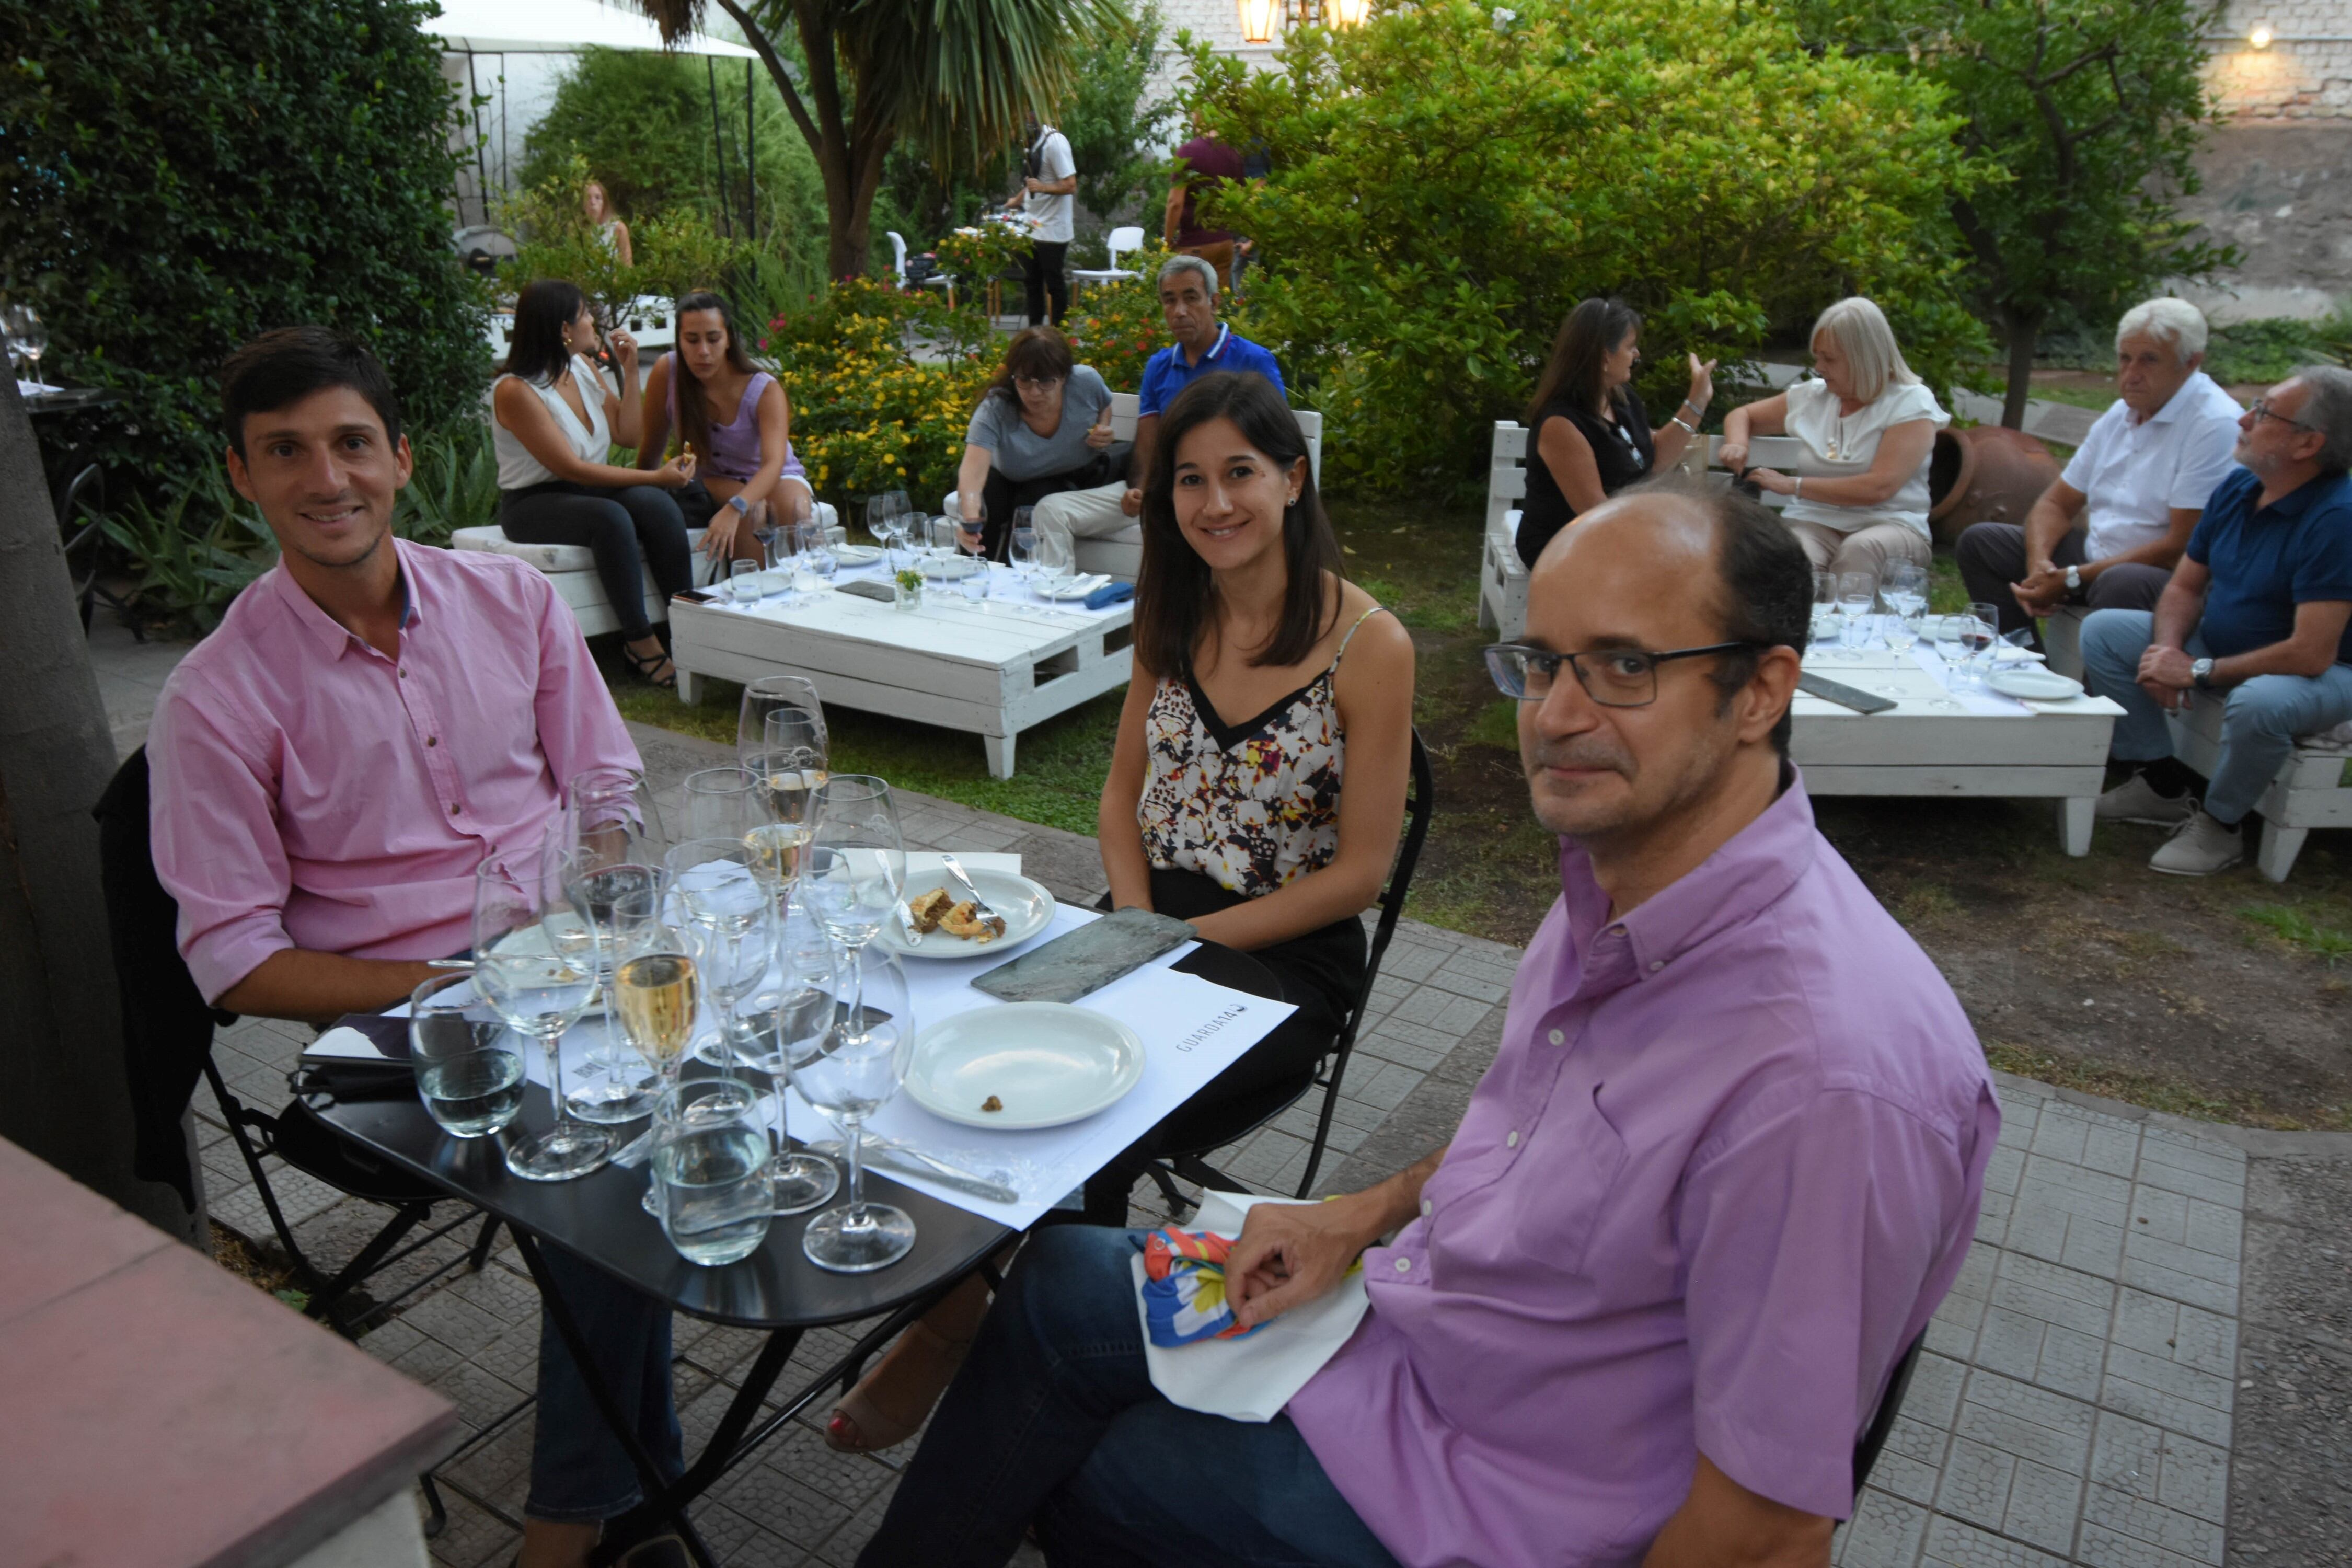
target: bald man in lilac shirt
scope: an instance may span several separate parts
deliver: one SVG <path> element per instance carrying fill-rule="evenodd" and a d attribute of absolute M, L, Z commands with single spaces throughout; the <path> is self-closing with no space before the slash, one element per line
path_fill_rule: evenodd
<path fill-rule="evenodd" d="M 1785 747 L 1811 589 L 1805 557 L 1772 517 L 1741 498 L 1651 487 L 1613 499 L 1552 542 L 1531 576 L 1526 642 L 1488 650 L 1496 685 L 1519 700 L 1521 750 L 1538 819 L 1560 835 L 1561 891 L 1516 976 L 1502 1045 L 1449 1147 L 1372 1189 L 1318 1205 L 1255 1207 L 1230 1259 L 1229 1289 L 1244 1324 L 1267 1321 L 1333 1288 L 1360 1256 L 1372 1304 L 1360 1330 L 1269 1424 L 1244 1424 L 1175 1407 L 1150 1385 L 1128 1263 L 1135 1235 L 1064 1226 L 1031 1241 L 861 1563 L 1001 1563 L 1031 1521 L 1054 1563 L 1617 1565 L 1825 1565 L 1835 1522 L 1852 1512 L 1855 1441 L 1966 1258 L 2000 1121 L 1983 1055 L 1945 981 L 1820 834 Z"/>

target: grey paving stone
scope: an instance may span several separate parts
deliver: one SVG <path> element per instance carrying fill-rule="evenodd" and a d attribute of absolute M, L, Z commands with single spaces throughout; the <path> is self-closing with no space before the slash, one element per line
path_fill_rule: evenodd
<path fill-rule="evenodd" d="M 2028 1156 L 2017 1194 L 2020 1205 L 2039 1200 L 2071 1215 L 2079 1215 L 2119 1226 L 2126 1222 L 2132 1184 L 2126 1178 L 2044 1156 L 2038 1152 Z"/>
<path fill-rule="evenodd" d="M 2204 1199 L 2190 1199 L 2189 1205 L 2186 1244 L 2190 1249 L 2226 1258 L 2235 1263 L 2242 1251 L 2242 1215 L 2240 1206 L 2217 1205 Z"/>
<path fill-rule="evenodd" d="M 2230 1436 L 2231 1415 L 2203 1404 L 2110 1373 L 2103 1383 L 2100 1402 L 2104 1407 L 2209 1443 L 2226 1446 Z"/>
<path fill-rule="evenodd" d="M 2003 1143 L 1996 1147 L 1989 1161 L 1985 1181 L 1988 1189 L 2011 1194 L 2015 1194 L 2024 1168 L 2025 1155 L 2021 1150 Z"/>
<path fill-rule="evenodd" d="M 2006 1534 L 2062 1554 L 2073 1547 L 2083 1488 L 2080 1476 L 2020 1458 L 2016 1463 L 2001 1527 Z"/>
<path fill-rule="evenodd" d="M 1931 1352 L 1922 1353 L 1902 1407 L 1906 1414 L 1939 1426 L 1949 1427 L 1956 1415 L 1965 1388 L 1968 1368 L 1964 1362 Z"/>
<path fill-rule="evenodd" d="M 2161 1460 L 2167 1436 L 2159 1427 L 2111 1411 L 2099 1414 L 2088 1476 L 2091 1483 L 2152 1501 L 2158 1498 L 2161 1485 Z"/>
<path fill-rule="evenodd" d="M 1925 1539 L 1929 1514 L 1925 1507 L 1879 1489 L 1874 1480 L 1858 1500 L 1854 1516 L 1840 1532 L 1835 1562 L 1843 1568 L 1911 1568 L 1917 1561 Z"/>
<path fill-rule="evenodd" d="M 1990 1292 L 1992 1303 L 2104 1339 L 2112 1311 L 2115 1286 L 2109 1280 L 2013 1251 L 2000 1256 L 1998 1276 Z"/>
<path fill-rule="evenodd" d="M 2135 1186 L 2131 1207 L 2131 1226 L 2134 1233 L 2179 1245 L 2186 1245 L 2189 1197 L 2158 1187 Z"/>
<path fill-rule="evenodd" d="M 1939 1512 L 1997 1531 L 2002 1529 L 2017 1461 L 2015 1456 L 1962 1436 L 1954 1440 L 1947 1456 L 1934 1502 Z"/>
<path fill-rule="evenodd" d="M 1958 1433 L 2011 1454 L 2079 1475 L 2085 1468 L 2094 1419 L 2093 1406 L 2014 1379 L 1979 1369 L 1971 1371 L 1963 1394 Z"/>
<path fill-rule="evenodd" d="M 2197 1560 L 2157 1547 L 2133 1536 L 2101 1524 L 2085 1522 L 2081 1529 L 2076 1561 L 2085 1568 L 2200 1568 Z"/>
<path fill-rule="evenodd" d="M 2116 1534 L 2200 1563 L 2220 1564 L 2222 1561 L 2222 1531 L 2218 1525 L 2126 1493 L 2093 1485 L 2087 1489 L 2083 1514 L 2085 1535 L 2095 1529 Z"/>
<path fill-rule="evenodd" d="M 2243 1180 L 2231 1181 L 2144 1158 L 2136 1179 L 2140 1184 L 2224 1205 L 2235 1205 L 2242 1202 Z"/>
<path fill-rule="evenodd" d="M 2017 1542 L 2011 1541 L 1959 1521 L 1939 1516 L 1930 1520 L 1921 1560 L 1924 1568 L 2064 1568 L 2063 1560 Z"/>
<path fill-rule="evenodd" d="M 2228 1450 L 2169 1434 L 2162 1443 L 2160 1480 L 2158 1497 L 2167 1507 L 2221 1528 L 2227 1518 L 2230 1464 Z"/>
<path fill-rule="evenodd" d="M 2196 1403 L 2227 1415 L 2233 1407 L 2234 1385 L 2230 1379 L 2199 1370 L 2168 1357 L 2156 1355 L 2117 1343 L 2109 1349 L 2107 1369 L 2110 1376 L 2124 1378 Z"/>
<path fill-rule="evenodd" d="M 2098 1338 L 2061 1326 L 2051 1325 L 2043 1337 L 2041 1354 L 2032 1380 L 2040 1386 L 2084 1401 L 2095 1399 L 2099 1386 L 2102 1357 L 2105 1347 Z"/>
<path fill-rule="evenodd" d="M 2131 1177 L 2137 1164 L 2141 1131 L 2137 1125 L 2102 1117 L 2094 1121 L 2086 1131 L 2082 1163 L 2094 1170 L 2121 1177 Z"/>

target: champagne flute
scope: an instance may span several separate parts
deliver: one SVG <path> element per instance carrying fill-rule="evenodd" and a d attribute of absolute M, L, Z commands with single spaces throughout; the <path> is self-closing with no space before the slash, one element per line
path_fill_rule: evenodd
<path fill-rule="evenodd" d="M 912 1250 L 915 1224 L 904 1211 L 863 1198 L 862 1125 L 897 1093 L 908 1066 L 916 1027 L 903 968 L 887 948 L 868 946 L 845 952 L 831 985 L 831 1019 L 804 1063 L 794 1069 L 794 1082 L 803 1098 L 842 1125 L 848 1171 L 848 1202 L 807 1222 L 803 1250 L 818 1268 L 846 1273 L 868 1272 L 888 1266 Z"/>
<path fill-rule="evenodd" d="M 753 756 L 765 750 L 765 724 L 768 714 L 782 709 L 793 709 L 807 714 L 820 736 L 826 731 L 823 709 L 814 683 L 805 678 L 788 675 L 761 677 L 745 685 L 739 708 L 737 758 L 748 767 Z"/>
<path fill-rule="evenodd" d="M 604 1129 L 572 1119 L 562 1092 L 561 1038 L 595 1000 L 598 991 L 593 955 L 559 951 L 547 931 L 543 849 L 529 872 L 518 875 L 492 856 L 478 868 L 472 928 L 475 981 L 483 996 L 511 1028 L 540 1039 L 548 1061 L 550 1100 L 554 1110 L 553 1127 L 506 1149 L 506 1163 L 514 1175 L 533 1181 L 561 1181 L 584 1175 L 604 1164 L 611 1153 L 612 1142 Z"/>
<path fill-rule="evenodd" d="M 692 1039 L 700 1000 L 700 973 L 694 948 L 674 926 L 655 921 L 633 931 L 626 938 L 614 972 L 614 1004 L 625 1037 L 661 1078 L 665 1092 L 677 1082 L 686 1051 Z"/>

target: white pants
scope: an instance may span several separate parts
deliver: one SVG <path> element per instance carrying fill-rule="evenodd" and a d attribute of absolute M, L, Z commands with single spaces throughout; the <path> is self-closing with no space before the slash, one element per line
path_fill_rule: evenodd
<path fill-rule="evenodd" d="M 1043 498 L 1034 504 L 1032 516 L 1040 563 L 1068 572 L 1076 570 L 1075 540 L 1116 534 L 1139 521 L 1124 513 L 1120 505 L 1129 487 L 1122 481 L 1091 489 L 1061 492 Z"/>

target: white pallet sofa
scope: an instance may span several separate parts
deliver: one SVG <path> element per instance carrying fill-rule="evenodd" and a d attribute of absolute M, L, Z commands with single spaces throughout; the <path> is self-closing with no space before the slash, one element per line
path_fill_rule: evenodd
<path fill-rule="evenodd" d="M 1492 438 L 1479 595 L 1478 624 L 1507 642 L 1520 636 L 1525 627 L 1528 568 L 1517 553 L 1516 534 L 1521 511 L 1516 504 L 1526 495 L 1529 431 L 1514 421 L 1496 421 Z M 1802 444 L 1788 437 L 1760 437 L 1750 441 L 1751 456 L 1755 465 L 1784 469 L 1801 459 Z M 1707 437 L 1705 450 L 1706 463 L 1714 468 L 1720 437 Z M 1694 453 L 1687 449 L 1681 466 L 1686 473 L 1694 470 Z M 1776 510 L 1786 503 L 1784 498 L 1769 494 L 1762 499 Z"/>
<path fill-rule="evenodd" d="M 1111 534 L 1076 541 L 1076 569 L 1082 573 L 1105 574 L 1116 580 L 1133 582 L 1140 573 L 1142 529 L 1139 519 Z M 1137 394 L 1114 392 L 1112 395 L 1112 428 L 1115 440 L 1132 442 L 1138 426 L 1139 399 Z M 1312 410 L 1293 410 L 1307 445 L 1310 471 L 1319 487 L 1323 415 Z M 959 493 L 951 490 L 943 500 L 942 511 L 950 516 L 958 514 Z"/>
<path fill-rule="evenodd" d="M 561 597 L 571 606 L 584 636 L 596 636 L 619 630 L 619 620 L 604 595 L 595 572 L 593 552 L 583 545 L 522 543 L 509 540 L 497 525 L 455 529 L 451 544 L 456 549 L 492 552 L 520 558 L 546 574 Z M 667 622 L 668 610 L 647 571 L 644 576 L 645 608 L 650 621 Z M 844 537 L 832 505 L 818 501 L 815 513 L 837 542 Z M 698 585 L 709 582 L 710 566 L 697 550 L 694 579 Z M 698 547 L 703 531 L 689 530 L 688 541 Z"/>

